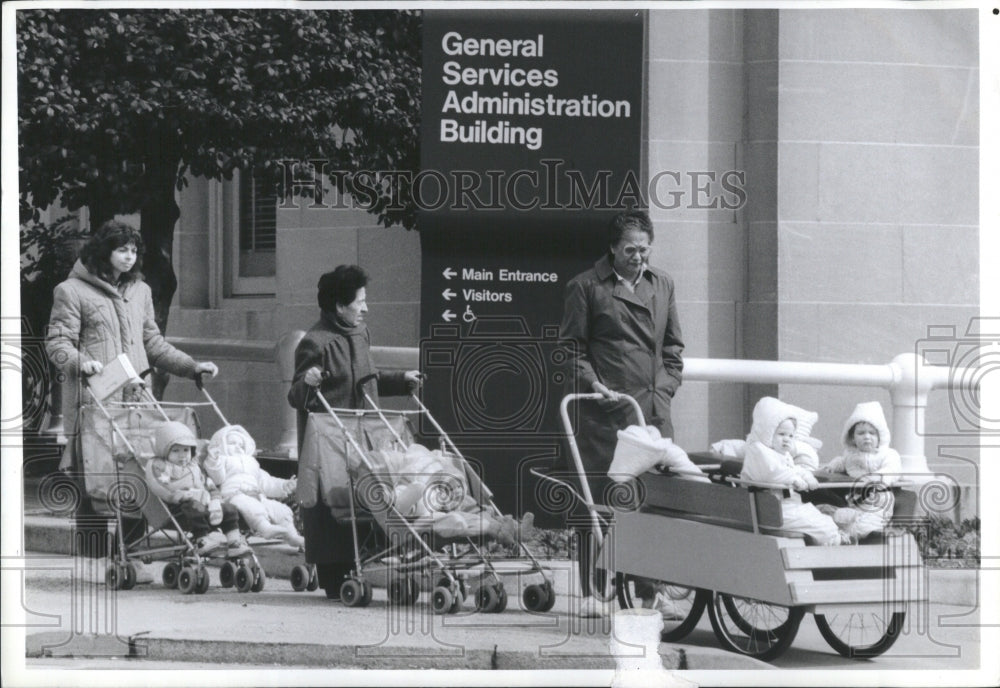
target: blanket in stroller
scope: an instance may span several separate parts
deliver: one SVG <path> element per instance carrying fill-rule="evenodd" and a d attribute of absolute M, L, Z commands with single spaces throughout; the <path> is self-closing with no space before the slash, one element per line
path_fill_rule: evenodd
<path fill-rule="evenodd" d="M 403 517 L 417 532 L 427 532 L 443 538 L 491 537 L 508 546 L 516 542 L 520 525 L 511 516 L 497 516 L 488 506 L 490 493 L 459 457 L 415 443 L 409 424 L 404 416 L 387 416 L 392 430 L 379 418 L 368 416 L 349 417 L 341 421 L 357 442 L 364 456 L 349 441 L 334 418 L 314 413 L 308 419 L 298 470 L 298 499 L 307 508 L 316 505 L 321 498 L 336 518 L 346 518 L 349 514 L 352 478 L 357 501 L 386 529 L 394 518 Z M 398 442 L 391 431 L 401 438 Z"/>

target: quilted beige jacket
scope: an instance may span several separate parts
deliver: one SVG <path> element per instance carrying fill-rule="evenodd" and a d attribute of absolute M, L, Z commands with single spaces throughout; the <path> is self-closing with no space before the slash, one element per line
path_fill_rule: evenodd
<path fill-rule="evenodd" d="M 106 364 L 123 352 L 127 355 L 136 371 L 141 373 L 152 365 L 175 375 L 193 377 L 196 363 L 190 356 L 180 351 L 167 342 L 156 325 L 150 288 L 141 279 L 128 283 L 121 291 L 91 272 L 78 260 L 67 279 L 55 288 L 53 305 L 46 337 L 46 350 L 50 359 L 65 377 L 62 404 L 66 432 L 70 438 L 62 466 L 72 461 L 73 443 L 79 406 L 88 401 L 79 385 L 79 371 L 82 363 L 93 360 Z"/>

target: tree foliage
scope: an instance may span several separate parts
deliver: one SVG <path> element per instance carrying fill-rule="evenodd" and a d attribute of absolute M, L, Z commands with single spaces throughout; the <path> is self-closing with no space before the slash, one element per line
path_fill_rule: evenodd
<path fill-rule="evenodd" d="M 417 169 L 420 68 L 420 15 L 412 12 L 382 11 L 225 10 L 73 10 L 23 10 L 17 11 L 20 183 L 25 216 L 59 198 L 71 210 L 87 204 L 96 218 L 137 211 L 162 200 L 165 179 L 180 189 L 185 173 L 216 179 L 230 179 L 234 170 L 269 164 L 284 159 L 326 159 L 328 170 Z M 388 206 L 388 192 L 373 208 L 382 223 L 413 226 L 413 209 Z"/>

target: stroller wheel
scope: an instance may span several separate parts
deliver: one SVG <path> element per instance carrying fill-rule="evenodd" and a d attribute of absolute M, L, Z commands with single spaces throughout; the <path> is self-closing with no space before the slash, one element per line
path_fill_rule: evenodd
<path fill-rule="evenodd" d="M 165 566 L 162 573 L 162 581 L 165 587 L 169 589 L 174 589 L 178 587 L 178 579 L 180 568 L 178 564 L 174 562 L 168 562 Z"/>
<path fill-rule="evenodd" d="M 526 610 L 530 612 L 541 612 L 549 601 L 549 591 L 542 585 L 533 584 L 525 587 L 522 593 L 522 601 Z"/>
<path fill-rule="evenodd" d="M 258 567 L 251 587 L 251 591 L 257 593 L 261 592 L 264 588 L 266 579 L 265 573 L 263 569 Z"/>
<path fill-rule="evenodd" d="M 373 591 L 371 583 L 366 580 L 362 580 L 362 602 L 359 606 L 365 607 L 369 605 L 372 599 Z"/>
<path fill-rule="evenodd" d="M 235 586 L 238 592 L 242 593 L 246 593 L 251 590 L 255 580 L 255 577 L 252 571 L 245 565 L 241 565 L 237 567 L 235 575 Z"/>
<path fill-rule="evenodd" d="M 450 612 L 454 602 L 454 598 L 450 590 L 447 587 L 439 586 L 432 591 L 431 598 L 431 605 L 435 614 L 446 614 Z"/>
<path fill-rule="evenodd" d="M 124 570 L 123 566 L 116 564 L 109 564 L 106 570 L 105 578 L 105 582 L 108 588 L 115 590 L 123 589 L 125 584 L 125 579 L 127 575 Z"/>
<path fill-rule="evenodd" d="M 121 567 L 123 574 L 122 589 L 126 590 L 130 590 L 134 588 L 137 582 L 138 573 L 135 566 L 132 562 L 127 562 Z"/>
<path fill-rule="evenodd" d="M 311 576 L 310 569 L 304 565 L 299 564 L 294 566 L 290 574 L 290 582 L 294 591 L 299 592 L 306 590 L 311 580 Z"/>
<path fill-rule="evenodd" d="M 491 585 L 483 585 L 475 592 L 475 603 L 477 611 L 485 613 L 492 613 L 496 610 L 499 600 L 498 590 Z"/>
<path fill-rule="evenodd" d="M 554 606 L 556 599 L 556 594 L 550 581 L 546 581 L 542 586 L 545 590 L 547 594 L 547 600 L 544 606 L 539 611 L 545 612 L 550 611 Z"/>
<path fill-rule="evenodd" d="M 314 591 L 319 588 L 318 573 L 315 565 L 310 565 L 308 568 L 308 583 L 306 586 L 306 590 L 310 591 Z"/>
<path fill-rule="evenodd" d="M 494 613 L 500 613 L 504 611 L 507 607 L 508 601 L 508 596 L 506 590 L 499 584 L 497 593 L 498 601 Z"/>
<path fill-rule="evenodd" d="M 461 610 L 465 597 L 464 593 L 462 592 L 461 588 L 458 588 L 453 591 L 453 601 L 448 613 L 455 614 Z"/>
<path fill-rule="evenodd" d="M 236 575 L 236 567 L 231 561 L 227 561 L 221 565 L 219 575 L 220 583 L 223 588 L 229 588 L 234 586 Z"/>
<path fill-rule="evenodd" d="M 390 582 L 388 589 L 390 601 L 399 606 L 415 604 L 419 595 L 419 589 L 415 579 L 411 576 L 396 576 Z"/>
<path fill-rule="evenodd" d="M 203 567 L 199 567 L 197 571 L 197 584 L 195 590 L 195 594 L 202 594 L 206 593 L 210 585 L 210 579 L 207 570 Z"/>
<path fill-rule="evenodd" d="M 192 594 L 197 586 L 197 575 L 195 569 L 189 566 L 185 566 L 180 570 L 177 581 L 178 588 L 182 594 Z"/>
<path fill-rule="evenodd" d="M 347 579 L 341 584 L 340 591 L 340 597 L 345 606 L 350 607 L 356 607 L 363 606 L 364 596 L 364 588 L 361 582 L 354 579 Z"/>

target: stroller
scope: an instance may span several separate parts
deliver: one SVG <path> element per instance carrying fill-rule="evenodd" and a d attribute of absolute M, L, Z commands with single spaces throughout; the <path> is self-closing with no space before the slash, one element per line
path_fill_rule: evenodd
<path fill-rule="evenodd" d="M 299 465 L 299 486 L 311 486 L 299 494 L 317 494 L 318 484 L 324 502 L 338 518 L 349 519 L 353 536 L 354 567 L 340 589 L 342 603 L 350 607 L 367 606 L 372 598 L 372 584 L 387 588 L 390 604 L 414 605 L 422 589 L 431 591 L 430 604 L 435 614 L 457 613 L 468 595 L 472 594 L 477 612 L 500 613 L 507 607 L 508 597 L 499 569 L 519 568 L 518 576 L 540 581 L 525 585 L 521 595 L 526 611 L 549 612 L 555 603 L 552 571 L 544 568 L 520 541 L 507 543 L 521 555 L 500 552 L 494 526 L 503 515 L 492 501 L 492 494 L 416 395 L 411 395 L 418 408 L 404 412 L 379 409 L 368 394 L 364 395 L 371 409 L 333 409 L 321 395 L 316 395 L 327 412 L 309 414 Z M 439 434 L 441 449 L 431 452 L 414 442 L 410 417 L 424 414 Z M 401 462 L 417 455 L 439 467 L 433 472 L 419 473 Z M 358 528 L 373 523 L 376 529 Z"/>
<path fill-rule="evenodd" d="M 209 401 L 190 404 L 158 402 L 143 384 L 138 384 L 141 400 L 125 402 L 102 402 L 87 383 L 92 403 L 82 406 L 80 416 L 80 436 L 84 486 L 96 511 L 114 517 L 116 548 L 104 580 L 109 588 L 128 590 L 136 585 L 136 569 L 132 561 L 137 559 L 147 564 L 155 560 L 168 560 L 162 574 L 162 583 L 185 594 L 204 594 L 210 586 L 206 565 L 210 560 L 221 564 L 219 577 L 222 587 L 234 587 L 240 592 L 260 592 L 265 586 L 265 574 L 254 552 L 230 558 L 214 552 L 199 553 L 189 534 L 171 511 L 148 487 L 145 466 L 154 456 L 153 439 L 158 428 L 165 422 L 176 421 L 187 425 L 197 438 L 200 428 L 195 407 L 212 406 L 225 423 L 220 410 L 205 390 L 200 375 L 195 382 Z"/>

